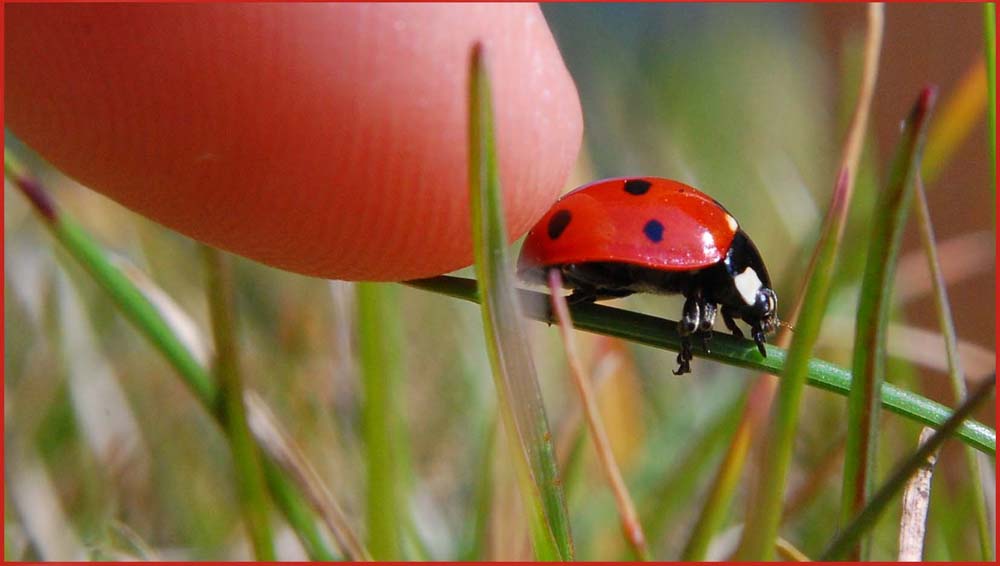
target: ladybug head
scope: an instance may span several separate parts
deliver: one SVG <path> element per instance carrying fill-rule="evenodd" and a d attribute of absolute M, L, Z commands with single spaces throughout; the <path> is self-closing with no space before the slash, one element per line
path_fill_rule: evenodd
<path fill-rule="evenodd" d="M 757 326 L 763 330 L 765 334 L 769 334 L 775 330 L 779 323 L 776 310 L 777 306 L 777 300 L 775 292 L 771 289 L 765 286 L 761 286 L 757 291 L 754 303 L 745 310 L 743 318 L 751 325 Z"/>

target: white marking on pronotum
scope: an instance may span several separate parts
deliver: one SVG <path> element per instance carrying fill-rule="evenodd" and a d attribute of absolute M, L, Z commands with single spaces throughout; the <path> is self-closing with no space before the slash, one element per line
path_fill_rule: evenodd
<path fill-rule="evenodd" d="M 734 277 L 734 283 L 740 295 L 746 304 L 751 306 L 755 304 L 756 296 L 762 285 L 760 280 L 754 269 L 748 267 L 742 272 Z"/>
<path fill-rule="evenodd" d="M 726 216 L 726 220 L 730 228 L 733 232 L 737 231 L 739 227 L 738 223 L 734 217 L 728 214 Z"/>

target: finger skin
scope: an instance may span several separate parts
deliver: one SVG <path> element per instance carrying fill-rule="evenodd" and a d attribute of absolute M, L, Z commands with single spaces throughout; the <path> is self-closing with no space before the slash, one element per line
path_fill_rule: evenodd
<path fill-rule="evenodd" d="M 186 235 L 274 266 L 306 274 L 349 280 L 400 280 L 444 273 L 472 263 L 467 181 L 467 90 L 469 53 L 475 41 L 482 40 L 493 82 L 499 153 L 510 237 L 520 237 L 557 197 L 579 149 L 583 125 L 577 93 L 538 6 L 531 4 L 450 5 L 280 4 L 199 5 L 9 4 L 6 11 L 6 120 L 10 130 L 68 175 L 134 210 Z"/>

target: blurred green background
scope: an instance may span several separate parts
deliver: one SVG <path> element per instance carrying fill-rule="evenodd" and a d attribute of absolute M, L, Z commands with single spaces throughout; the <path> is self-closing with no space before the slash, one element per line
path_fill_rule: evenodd
<path fill-rule="evenodd" d="M 692 183 L 727 205 L 759 247 L 775 280 L 782 314 L 796 294 L 829 197 L 860 70 L 864 8 L 850 5 L 551 4 L 542 7 L 580 92 L 586 124 L 584 151 L 566 190 L 593 179 L 621 175 L 665 176 Z M 224 435 L 170 368 L 53 241 L 16 190 L 4 188 L 5 559 L 78 558 L 242 559 L 249 556 Z M 405 380 L 391 390 L 398 417 L 391 449 L 402 486 L 399 503 L 401 558 L 517 559 L 530 556 L 504 443 L 489 443 L 497 412 L 477 307 L 403 286 L 398 292 Z M 236 264 L 243 368 L 248 386 L 260 393 L 319 472 L 354 528 L 364 536 L 366 463 L 356 338 L 354 284 L 300 277 L 238 258 Z M 674 354 L 582 334 L 577 339 L 600 386 L 601 405 L 613 444 L 657 559 L 677 559 L 741 411 L 738 401 L 755 374 L 697 358 L 691 376 L 673 377 Z M 892 5 L 886 7 L 885 40 L 868 141 L 827 325 L 815 355 L 849 368 L 858 283 L 866 253 L 867 218 L 904 116 L 924 83 L 936 83 L 945 101 L 982 59 L 982 11 L 979 5 Z M 995 256 L 991 170 L 983 116 L 927 189 L 967 372 L 973 381 L 995 370 Z M 189 338 L 205 352 L 211 338 L 198 244 L 148 221 L 57 174 L 8 134 L 6 144 L 35 171 L 59 203 L 114 254 L 143 271 L 189 323 Z M 579 559 L 627 559 L 614 504 L 585 436 L 555 328 L 529 325 L 549 417 L 564 470 L 570 516 Z M 793 505 L 780 534 L 809 556 L 818 555 L 834 533 L 839 498 L 845 398 L 809 389 L 788 487 Z M 897 323 L 890 338 L 892 383 L 953 406 L 925 261 L 911 221 L 896 282 Z M 935 473 L 925 559 L 966 560 L 978 558 L 977 530 L 966 512 L 972 496 L 957 442 L 946 446 Z M 888 414 L 880 446 L 883 471 L 913 449 L 920 427 Z M 743 517 L 750 469 L 710 557 L 727 557 Z M 878 525 L 872 558 L 895 557 L 899 510 L 893 508 Z M 676 298 L 639 296 L 615 303 L 673 319 L 682 305 Z M 303 549 L 275 512 L 279 558 L 304 559 Z M 990 516 L 995 525 L 994 472 L 986 478 Z M 488 517 L 485 539 L 472 532 L 478 512 Z M 478 496 L 488 476 L 492 497 Z M 993 426 L 993 409 L 976 416 Z"/>

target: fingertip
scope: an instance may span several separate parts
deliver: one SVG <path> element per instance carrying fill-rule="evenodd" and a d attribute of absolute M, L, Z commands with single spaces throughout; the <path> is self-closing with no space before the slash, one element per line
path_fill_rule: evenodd
<path fill-rule="evenodd" d="M 7 119 L 13 132 L 66 173 L 128 207 L 186 235 L 283 269 L 331 278 L 359 280 L 399 280 L 444 273 L 472 263 L 467 181 L 467 77 L 470 53 L 488 57 L 496 124 L 497 146 L 510 236 L 520 237 L 558 196 L 580 147 L 582 120 L 576 90 L 537 5 L 450 5 L 284 4 L 136 5 L 10 5 L 7 16 Z"/>

